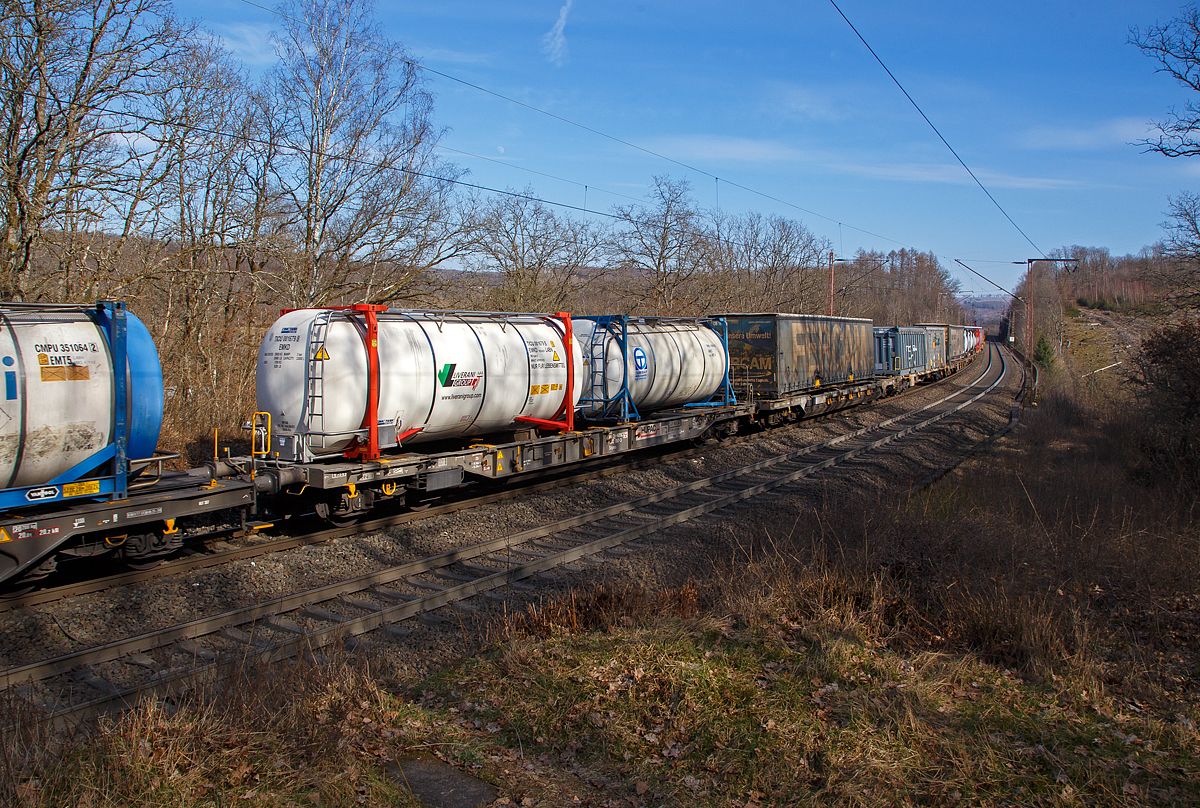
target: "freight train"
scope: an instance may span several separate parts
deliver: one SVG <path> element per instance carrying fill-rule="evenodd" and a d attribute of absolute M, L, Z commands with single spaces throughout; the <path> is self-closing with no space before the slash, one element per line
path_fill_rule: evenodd
<path fill-rule="evenodd" d="M 179 456 L 156 451 L 165 395 L 156 346 L 144 325 L 119 302 L 90 305 L 6 305 L 0 308 L 0 350 L 5 394 L 0 416 L 0 570 L 0 586 L 26 585 L 51 573 L 62 559 L 116 556 L 134 564 L 149 563 L 181 548 L 185 521 L 216 512 L 234 513 L 245 531 L 269 526 L 275 518 L 311 511 L 336 524 L 358 519 L 386 500 L 409 506 L 466 483 L 505 479 L 669 443 L 730 435 L 754 426 L 770 426 L 859 404 L 959 370 L 983 347 L 982 329 L 944 324 L 882 329 L 863 319 L 770 313 L 725 315 L 688 319 L 397 310 L 371 305 L 284 311 L 263 337 L 256 365 L 258 408 L 250 425 L 250 454 L 214 459 L 184 472 L 165 467 Z"/>

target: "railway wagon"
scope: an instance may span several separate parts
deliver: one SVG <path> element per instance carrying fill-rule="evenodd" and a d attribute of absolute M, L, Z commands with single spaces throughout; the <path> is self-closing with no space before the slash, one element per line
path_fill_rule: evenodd
<path fill-rule="evenodd" d="M 735 391 L 752 399 L 780 399 L 810 389 L 873 379 L 875 366 L 874 354 L 873 323 L 867 319 L 776 313 L 722 315 L 727 323 L 730 360 L 730 378 Z"/>
<path fill-rule="evenodd" d="M 891 376 L 921 374 L 927 371 L 929 334 L 925 329 L 910 327 L 878 327 L 874 329 L 875 353 L 875 376 Z"/>
<path fill-rule="evenodd" d="M 178 456 L 155 452 L 163 415 L 164 388 L 157 349 L 147 328 L 119 302 L 100 302 L 93 305 L 7 303 L 0 307 L 0 359 L 4 378 L 0 444 L 0 582 L 20 575 L 33 581 L 54 571 L 56 549 L 66 547 L 60 554 L 86 558 L 114 552 L 130 560 L 151 558 L 178 549 L 183 538 L 175 526 L 175 518 L 243 504 L 252 500 L 252 484 L 233 482 L 201 487 L 208 479 L 163 470 L 163 462 Z"/>
<path fill-rule="evenodd" d="M 940 323 L 917 323 L 917 327 L 934 328 L 939 329 L 943 332 L 946 350 L 945 364 L 953 364 L 958 360 L 968 355 L 965 326 Z"/>
<path fill-rule="evenodd" d="M 639 413 L 713 401 L 715 396 L 727 404 L 730 400 L 717 394 L 728 390 L 728 353 L 725 341 L 725 323 L 718 318 L 647 318 L 619 316 L 580 316 L 573 319 L 573 331 L 581 351 L 582 364 L 578 371 L 584 392 L 578 403 L 583 417 L 599 421 L 615 417 L 623 421 L 640 419 Z"/>

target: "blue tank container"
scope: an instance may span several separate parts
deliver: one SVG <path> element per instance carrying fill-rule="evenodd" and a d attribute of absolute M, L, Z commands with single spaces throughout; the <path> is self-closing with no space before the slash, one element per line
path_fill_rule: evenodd
<path fill-rule="evenodd" d="M 44 504 L 73 497 L 124 496 L 130 460 L 153 456 L 163 416 L 163 381 L 157 352 L 146 326 L 119 303 L 103 303 L 92 306 L 7 304 L 0 306 L 0 361 L 3 384 L 0 399 L 0 509 Z"/>

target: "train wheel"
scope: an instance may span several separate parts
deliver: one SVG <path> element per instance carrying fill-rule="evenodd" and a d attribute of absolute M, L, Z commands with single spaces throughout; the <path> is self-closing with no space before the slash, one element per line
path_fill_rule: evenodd
<path fill-rule="evenodd" d="M 153 558 L 132 560 L 126 560 L 126 566 L 130 569 L 136 571 L 145 571 L 153 569 L 161 565 L 164 559 L 160 557 Z"/>
<path fill-rule="evenodd" d="M 327 502 L 319 502 L 313 507 L 318 516 L 330 524 L 337 527 L 347 527 L 357 523 L 368 513 L 364 510 L 345 510 L 339 509 Z"/>

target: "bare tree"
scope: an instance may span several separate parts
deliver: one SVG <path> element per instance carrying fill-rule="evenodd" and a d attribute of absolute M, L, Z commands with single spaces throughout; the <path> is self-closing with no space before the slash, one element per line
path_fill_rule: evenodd
<path fill-rule="evenodd" d="M 1171 220 L 1163 224 L 1167 234 L 1162 244 L 1163 260 L 1151 263 L 1148 269 L 1152 279 L 1165 288 L 1167 300 L 1174 307 L 1186 309 L 1200 308 L 1200 195 L 1184 192 L 1170 201 L 1170 212 Z"/>
<path fill-rule="evenodd" d="M 1129 41 L 1159 63 L 1156 72 L 1166 73 L 1178 82 L 1196 92 L 1200 92 L 1200 11 L 1193 3 L 1183 8 L 1179 16 L 1162 25 L 1153 25 L 1144 32 L 1135 27 L 1131 28 Z M 1159 134 L 1155 137 L 1140 142 L 1149 150 L 1171 157 L 1200 155 L 1200 108 L 1195 101 L 1188 100 L 1181 114 L 1172 108 L 1164 121 L 1154 124 Z"/>
<path fill-rule="evenodd" d="M 685 180 L 674 180 L 665 176 L 655 176 L 653 186 L 647 196 L 649 206 L 619 206 L 613 210 L 618 222 L 610 244 L 610 260 L 615 274 L 611 278 L 628 284 L 627 307 L 649 314 L 672 315 L 699 313 L 696 309 L 703 297 L 696 287 L 706 269 L 710 267 L 708 237 L 701 212 L 690 195 L 690 184 Z"/>
<path fill-rule="evenodd" d="M 1171 200 L 1170 219 L 1165 225 L 1167 238 L 1164 244 L 1164 262 L 1154 269 L 1162 271 L 1152 279 L 1169 285 L 1168 302 L 1180 308 L 1195 308 L 1200 305 L 1200 233 L 1197 226 L 1197 217 L 1200 212 L 1200 197 L 1186 192 Z M 1155 24 L 1143 32 L 1137 28 L 1131 28 L 1129 41 L 1158 63 L 1157 72 L 1165 73 L 1190 90 L 1200 93 L 1200 11 L 1195 4 L 1189 4 L 1173 19 L 1162 25 Z M 1157 136 L 1140 142 L 1147 150 L 1171 157 L 1200 157 L 1200 107 L 1194 99 L 1187 99 L 1182 113 L 1172 107 L 1165 121 L 1155 123 Z"/>
<path fill-rule="evenodd" d="M 490 289 L 491 307 L 499 310 L 522 311 L 560 311 L 572 304 L 580 287 L 596 278 L 593 268 L 603 245 L 602 236 L 593 225 L 564 216 L 558 216 L 543 203 L 532 198 L 532 188 L 523 193 L 498 196 L 482 202 L 475 198 L 470 207 L 471 255 L 466 264 L 489 281 L 481 285 Z"/>
<path fill-rule="evenodd" d="M 960 322 L 963 315 L 957 300 L 961 286 L 942 265 L 933 253 L 907 249 L 886 253 L 860 250 L 851 262 L 839 265 L 835 285 L 837 296 L 836 313 L 870 318 L 878 325 L 907 325 L 917 322 Z"/>
<path fill-rule="evenodd" d="M 242 73 L 229 55 L 211 38 L 197 38 L 179 58 L 163 65 L 155 83 L 154 126 L 145 136 L 153 140 L 163 168 L 147 206 L 156 213 L 141 235 L 142 265 L 151 271 L 144 297 L 159 330 L 157 343 L 163 359 L 165 382 L 176 391 L 168 402 L 168 414 L 182 419 L 211 421 L 219 417 L 210 390 L 221 389 L 226 418 L 249 415 L 240 411 L 253 397 L 253 366 L 242 358 L 253 353 L 258 340 L 254 317 L 261 291 L 257 273 L 235 260 L 239 249 L 260 230 L 255 219 L 267 202 L 258 198 L 260 189 L 245 168 L 248 158 L 273 131 L 256 114 Z"/>
<path fill-rule="evenodd" d="M 128 230 L 129 198 L 145 188 L 139 185 L 141 150 L 134 143 L 146 125 L 138 113 L 148 94 L 148 79 L 182 47 L 188 36 L 174 22 L 168 0 L 48 0 L 47 2 L 7 2 L 0 13 L 0 84 L 6 101 L 0 112 L 4 141 L 0 149 L 0 200 L 5 214 L 0 229 L 0 299 L 24 299 L 24 280 L 49 229 L 68 233 Z M 60 253 L 67 262 L 79 259 L 77 250 Z"/>
<path fill-rule="evenodd" d="M 775 215 L 766 218 L 756 212 L 719 220 L 714 228 L 716 236 L 711 239 L 716 270 L 722 281 L 718 308 L 727 311 L 774 311 L 803 313 L 818 311 L 824 274 L 816 270 L 823 254 L 832 248 L 828 239 L 816 236 L 800 222 Z"/>
<path fill-rule="evenodd" d="M 418 67 L 399 44 L 384 38 L 374 21 L 370 0 L 289 0 L 279 7 L 286 26 L 276 41 L 282 64 L 270 75 L 263 97 L 274 114 L 283 116 L 278 153 L 269 168 L 288 202 L 298 253 L 274 276 L 277 292 L 292 304 L 317 305 L 348 295 L 363 295 L 375 300 L 397 299 L 417 274 L 453 255 L 450 236 L 444 227 L 453 169 L 440 163 L 433 151 L 440 134 L 431 121 L 432 97 L 425 91 Z"/>

